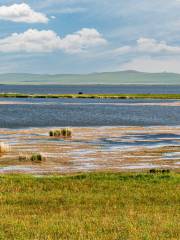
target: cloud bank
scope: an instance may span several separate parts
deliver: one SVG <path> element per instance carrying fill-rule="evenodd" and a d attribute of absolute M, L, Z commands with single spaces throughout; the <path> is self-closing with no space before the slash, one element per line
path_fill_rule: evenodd
<path fill-rule="evenodd" d="M 30 29 L 22 33 L 14 33 L 10 36 L 2 39 L 0 39 L 0 52 L 6 53 L 17 52 L 40 53 L 48 52 L 52 52 L 56 50 L 62 50 L 68 53 L 77 53 L 85 51 L 90 48 L 105 45 L 107 42 L 97 30 L 93 29 L 84 28 L 79 31 L 72 34 L 68 35 L 63 38 L 57 35 L 54 31 L 50 30 L 44 30 L 40 31 L 36 29 Z"/>
<path fill-rule="evenodd" d="M 5 5 L 0 7 L 0 20 L 6 20 L 14 22 L 34 23 L 47 23 L 48 21 L 48 17 L 44 14 L 37 12 L 36 12 L 28 5 L 24 3 L 20 4 L 14 4 L 9 6 L 5 6 Z"/>
<path fill-rule="evenodd" d="M 121 55 L 130 53 L 143 54 L 180 54 L 180 46 L 173 46 L 168 44 L 164 41 L 157 41 L 156 39 L 150 38 L 139 38 L 134 46 L 123 46 L 114 50 L 113 52 L 118 55 L 118 54 Z"/>

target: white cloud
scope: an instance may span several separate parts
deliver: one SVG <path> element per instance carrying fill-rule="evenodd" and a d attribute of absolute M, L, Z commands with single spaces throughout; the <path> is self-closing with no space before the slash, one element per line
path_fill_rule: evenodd
<path fill-rule="evenodd" d="M 15 22 L 36 23 L 47 23 L 48 21 L 48 20 L 47 16 L 41 13 L 37 12 L 36 12 L 28 5 L 24 3 L 20 4 L 15 4 L 8 6 L 0 6 L 0 19 L 3 20 L 7 20 Z"/>
<path fill-rule="evenodd" d="M 62 49 L 63 49 L 67 52 L 73 53 L 74 52 L 80 52 L 89 48 L 90 47 L 92 47 L 104 45 L 107 43 L 106 41 L 99 32 L 95 29 L 92 29 L 84 28 L 79 31 L 73 34 L 68 35 L 64 38 L 62 39 L 60 44 Z"/>
<path fill-rule="evenodd" d="M 5 53 L 10 52 L 42 52 L 40 53 L 47 52 L 52 52 L 56 50 L 62 50 L 69 53 L 78 53 L 87 50 L 92 47 L 100 46 L 106 44 L 106 41 L 96 29 L 90 29 L 84 28 L 79 31 L 74 33 L 75 34 L 68 35 L 63 38 L 57 35 L 54 31 L 48 30 L 44 30 L 40 31 L 36 29 L 30 29 L 23 33 L 17 34 L 19 33 L 14 33 L 10 36 L 2 39 L 0 39 L 0 51 Z"/>
<path fill-rule="evenodd" d="M 169 72 L 180 73 L 180 67 L 179 69 L 180 63 L 180 59 L 166 58 L 168 59 L 161 59 L 143 58 L 138 58 L 132 60 L 127 63 L 121 65 L 120 70 L 134 70 L 144 72 L 152 72 L 150 73 L 159 72 Z"/>
<path fill-rule="evenodd" d="M 137 51 L 151 53 L 166 53 L 179 54 L 180 52 L 180 47 L 178 46 L 173 46 L 169 45 L 164 41 L 162 41 L 158 42 L 158 41 L 154 39 L 144 38 L 140 38 L 137 42 Z"/>
<path fill-rule="evenodd" d="M 137 40 L 136 45 L 132 46 L 123 46 L 114 50 L 114 54 L 120 55 L 130 53 L 153 54 L 180 54 L 180 46 L 175 46 L 169 45 L 164 41 L 160 41 L 158 42 L 157 40 L 149 38 L 141 38 Z"/>

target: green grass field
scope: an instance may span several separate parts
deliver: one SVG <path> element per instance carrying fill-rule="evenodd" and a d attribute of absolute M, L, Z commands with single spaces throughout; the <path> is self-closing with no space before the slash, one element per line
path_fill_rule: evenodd
<path fill-rule="evenodd" d="M 180 94 L 30 94 L 12 93 L 0 93 L 0 97 L 3 98 L 99 98 L 104 99 L 108 98 L 113 99 L 180 99 Z"/>
<path fill-rule="evenodd" d="M 180 176 L 178 173 L 162 174 L 124 174 L 99 173 L 95 174 L 88 174 L 73 176 L 36 177 L 15 175 L 0 175 L 0 239 L 37 240 L 62 240 L 131 240 L 149 240 L 180 239 L 180 182 Z"/>

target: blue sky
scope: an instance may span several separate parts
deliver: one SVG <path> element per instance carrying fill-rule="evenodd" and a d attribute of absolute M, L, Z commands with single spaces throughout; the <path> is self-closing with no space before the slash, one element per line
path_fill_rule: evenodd
<path fill-rule="evenodd" d="M 54 73 L 82 73 L 112 71 L 126 70 L 130 69 L 134 70 L 150 72 L 160 72 L 164 71 L 180 73 L 180 0 L 118 0 L 42 0 L 44 1 L 36 0 L 23 1 L 13 0 L 0 0 L 0 73 L 9 72 Z"/>

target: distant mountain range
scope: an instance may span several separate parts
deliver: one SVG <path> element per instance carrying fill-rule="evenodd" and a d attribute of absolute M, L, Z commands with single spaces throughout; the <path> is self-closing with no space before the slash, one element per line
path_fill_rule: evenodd
<path fill-rule="evenodd" d="M 171 85 L 180 85 L 180 74 L 170 73 L 165 72 L 161 73 L 146 73 L 134 71 L 121 71 L 119 72 L 106 72 L 102 73 L 82 74 L 59 74 L 55 75 L 35 74 L 26 74 L 22 73 L 18 74 L 14 73 L 4 74 L 0 74 L 0 84 L 19 84 L 23 85 L 32 84 L 39 84 L 37 85 L 46 84 L 84 84 L 82 85 L 91 84 L 108 84 L 106 85 L 115 84 L 144 84 L 146 85 L 151 84 L 155 84 L 164 85 L 162 84 Z"/>

